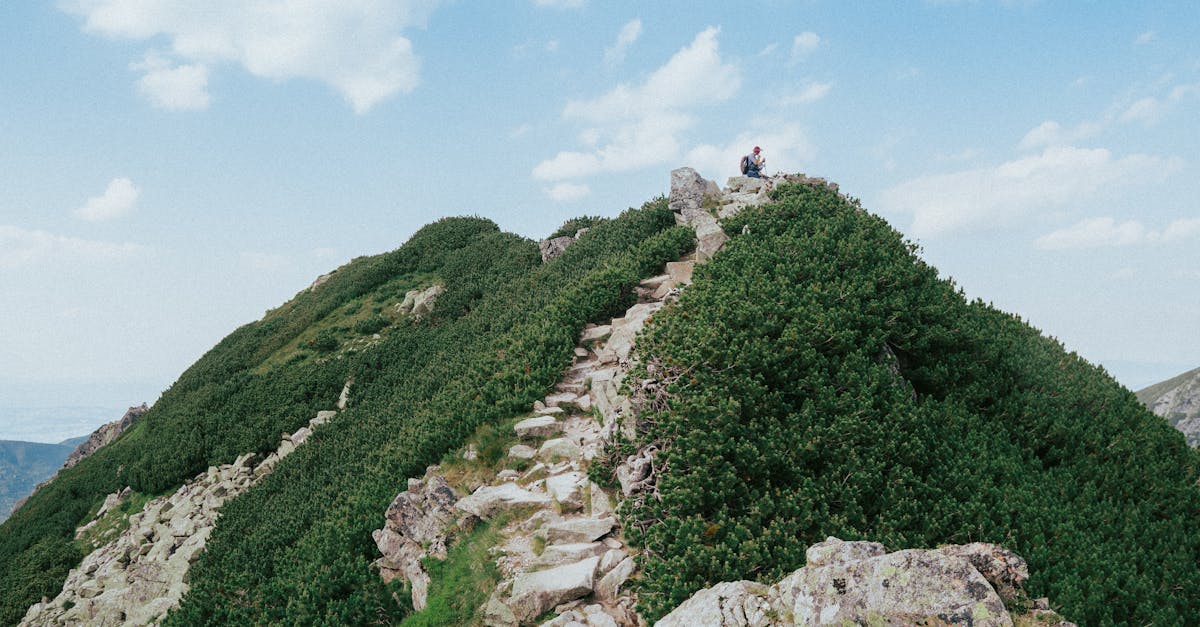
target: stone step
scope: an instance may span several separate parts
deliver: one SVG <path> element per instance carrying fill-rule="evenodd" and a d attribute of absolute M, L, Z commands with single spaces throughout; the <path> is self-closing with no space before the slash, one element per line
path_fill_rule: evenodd
<path fill-rule="evenodd" d="M 551 415 L 539 415 L 521 421 L 514 425 L 514 430 L 519 438 L 551 437 L 561 432 L 562 428 L 555 416 Z"/>

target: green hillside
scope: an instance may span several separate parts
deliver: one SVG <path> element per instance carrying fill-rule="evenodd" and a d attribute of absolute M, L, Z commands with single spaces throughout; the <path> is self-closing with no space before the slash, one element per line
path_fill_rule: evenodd
<path fill-rule="evenodd" d="M 37 484 L 51 477 L 61 466 L 76 445 L 69 443 L 75 440 L 54 444 L 0 440 L 0 522 L 6 519 L 17 502 L 31 493 Z"/>
<path fill-rule="evenodd" d="M 316 412 L 333 406 L 346 379 L 355 379 L 351 406 L 249 493 L 228 505 L 202 559 L 191 572 L 192 591 L 174 619 L 180 623 L 247 624 L 266 622 L 359 624 L 403 612 L 367 565 L 377 556 L 369 534 L 404 481 L 461 444 L 479 425 L 515 416 L 548 391 L 570 361 L 573 344 L 584 324 L 630 306 L 636 283 L 691 246 L 692 232 L 677 226 L 663 199 L 599 224 L 554 263 L 542 265 L 536 243 L 501 231 L 490 221 L 474 218 L 445 219 L 425 227 L 395 252 L 354 261 L 334 273 L 327 282 L 232 333 L 187 370 L 130 432 L 66 472 L 0 527 L 0 624 L 13 624 L 43 595 L 55 596 L 68 570 L 82 557 L 73 532 L 108 494 L 128 484 L 143 495 L 169 491 L 213 464 L 228 463 L 241 453 L 273 449 L 280 433 L 294 431 Z M 436 282 L 446 285 L 432 315 L 418 322 L 389 316 L 406 291 Z M 383 316 L 386 326 L 358 324 L 364 317 Z"/>
<path fill-rule="evenodd" d="M 1034 596 L 1047 595 L 1079 624 L 1200 624 L 1200 489 L 1200 461 L 1179 435 L 1106 375 L 1014 317 L 965 298 L 921 261 L 895 230 L 824 188 L 795 185 L 777 189 L 773 205 L 748 211 L 724 225 L 735 238 L 712 262 L 701 266 L 677 305 L 656 314 L 639 349 L 672 393 L 670 403 L 649 407 L 637 444 L 659 446 L 657 495 L 624 508 L 625 532 L 644 548 L 643 605 L 655 617 L 699 588 L 724 579 L 771 579 L 804 564 L 804 546 L 830 535 L 878 540 L 894 548 L 979 540 L 1000 543 L 1029 559 Z M 394 252 L 355 260 L 258 321 L 236 330 L 190 367 L 123 438 L 61 474 L 0 528 L 0 625 L 18 622 L 31 602 L 54 594 L 83 553 L 72 535 L 108 494 L 130 484 L 143 497 L 172 490 L 210 465 L 230 462 L 241 453 L 266 450 L 335 402 L 346 380 L 354 379 L 350 405 L 252 489 L 227 504 L 205 552 L 190 573 L 191 591 L 167 622 L 180 625 L 396 623 L 409 613 L 401 588 L 385 586 L 368 565 L 378 556 L 371 537 L 394 495 L 478 429 L 524 413 L 558 381 L 584 324 L 609 317 L 633 303 L 635 285 L 687 251 L 694 241 L 660 199 L 610 220 L 583 219 L 590 230 L 553 262 L 542 264 L 536 244 L 478 218 L 451 218 L 428 225 Z M 437 282 L 446 287 L 431 315 L 418 321 L 395 313 L 405 293 Z"/>
<path fill-rule="evenodd" d="M 742 213 L 724 226 L 735 238 L 712 263 L 697 268 L 694 283 L 671 313 L 659 317 L 639 347 L 671 385 L 672 403 L 645 414 L 640 444 L 657 444 L 658 495 L 626 508 L 624 521 L 646 552 L 641 600 L 649 618 L 660 616 L 696 590 L 715 582 L 750 578 L 771 581 L 805 564 L 804 548 L 829 536 L 878 541 L 895 548 L 981 541 L 1001 544 L 1029 560 L 1032 596 L 1047 596 L 1078 624 L 1200 625 L 1200 498 L 1198 457 L 1177 433 L 1104 373 L 1018 319 L 980 302 L 967 302 L 952 283 L 941 280 L 886 223 L 821 187 L 793 187 L 776 196 L 780 204 Z"/>

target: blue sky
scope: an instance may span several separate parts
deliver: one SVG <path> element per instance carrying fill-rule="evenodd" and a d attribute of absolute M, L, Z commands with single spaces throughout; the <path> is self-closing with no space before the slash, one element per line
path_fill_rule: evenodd
<path fill-rule="evenodd" d="M 0 407 L 74 405 L 123 407 L 153 398 L 216 341 L 353 257 L 395 249 L 417 228 L 441 216 L 477 214 L 528 237 L 544 237 L 567 218 L 584 214 L 612 215 L 667 191 L 670 169 L 688 164 L 721 183 L 735 171 L 739 155 L 761 144 L 771 171 L 798 171 L 829 178 L 922 246 L 925 258 L 968 293 L 1017 314 L 1136 389 L 1200 364 L 1200 36 L 1199 3 L 923 2 L 600 2 L 596 0 L 420 1 L 289 1 L 71 0 L 0 5 L 0 169 Z"/>

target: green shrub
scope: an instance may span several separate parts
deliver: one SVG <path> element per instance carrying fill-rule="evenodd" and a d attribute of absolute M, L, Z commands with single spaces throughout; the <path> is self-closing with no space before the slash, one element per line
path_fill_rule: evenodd
<path fill-rule="evenodd" d="M 316 351 L 326 353 L 331 352 L 337 349 L 339 345 L 339 341 L 332 330 L 327 329 L 318 333 L 313 340 L 310 341 L 310 347 Z"/>
<path fill-rule="evenodd" d="M 360 335 L 372 335 L 379 332 L 391 324 L 391 320 L 381 315 L 375 315 L 368 318 L 362 319 L 355 323 L 354 328 L 354 332 Z"/>
<path fill-rule="evenodd" d="M 979 302 L 971 302 L 915 255 L 915 249 L 884 222 L 824 188 L 793 185 L 775 191 L 776 205 L 748 210 L 724 226 L 735 237 L 711 263 L 700 266 L 676 306 L 659 313 L 638 346 L 640 354 L 652 356 L 675 399 L 664 410 L 646 415 L 639 443 L 657 443 L 657 495 L 625 505 L 624 527 L 633 544 L 646 548 L 639 592 L 642 607 L 652 621 L 699 589 L 717 582 L 750 578 L 771 582 L 805 564 L 805 548 L 829 536 L 880 541 L 893 549 L 984 541 L 1001 544 L 1027 558 L 1030 568 L 1029 592 L 1060 604 L 1064 615 L 1081 624 L 1200 624 L 1200 543 L 1197 456 L 1164 421 L 1152 415 L 1104 373 L 1019 320 Z"/>

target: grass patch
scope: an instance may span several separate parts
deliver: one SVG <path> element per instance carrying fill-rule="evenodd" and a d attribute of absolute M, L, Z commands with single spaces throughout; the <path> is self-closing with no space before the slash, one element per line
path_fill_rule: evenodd
<path fill-rule="evenodd" d="M 401 623 L 401 627 L 435 627 L 449 625 L 483 625 L 482 616 L 479 610 L 502 579 L 489 549 L 501 543 L 501 531 L 511 516 L 500 516 L 490 521 L 480 523 L 467 535 L 461 537 L 450 550 L 445 561 L 430 559 L 423 563 L 432 580 L 425 610 L 409 616 Z"/>

